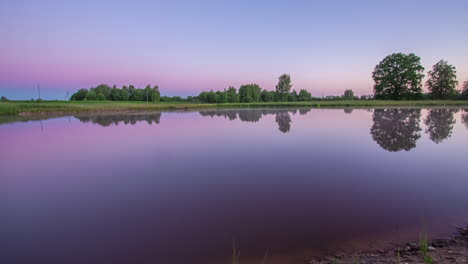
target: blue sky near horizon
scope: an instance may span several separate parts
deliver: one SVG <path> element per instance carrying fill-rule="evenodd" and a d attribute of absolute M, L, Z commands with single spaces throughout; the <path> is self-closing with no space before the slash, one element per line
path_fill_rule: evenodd
<path fill-rule="evenodd" d="M 274 89 L 278 76 L 283 73 L 291 74 L 294 89 L 308 89 L 314 96 L 339 95 L 346 89 L 352 89 L 359 95 L 372 93 L 371 73 L 375 65 L 387 55 L 396 52 L 414 53 L 420 56 L 427 72 L 437 61 L 443 59 L 456 66 L 460 85 L 468 76 L 468 1 L 325 1 L 130 1 L 19 1 L 0 1 L 0 94 L 13 99 L 29 99 L 37 96 L 36 87 L 40 82 L 42 96 L 47 99 L 63 99 L 67 91 L 73 92 L 80 88 L 88 88 L 102 83 L 122 85 L 129 84 L 144 86 L 149 83 L 159 85 L 163 94 L 184 96 L 197 94 L 203 90 L 220 90 L 232 85 L 237 87 L 245 83 L 258 83 L 265 89 Z"/>

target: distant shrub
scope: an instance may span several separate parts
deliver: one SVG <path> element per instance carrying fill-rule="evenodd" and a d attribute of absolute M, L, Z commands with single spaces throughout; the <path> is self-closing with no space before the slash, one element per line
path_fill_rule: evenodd
<path fill-rule="evenodd" d="M 10 101 L 4 96 L 3 95 L 0 99 L 1 102 L 5 102 Z"/>

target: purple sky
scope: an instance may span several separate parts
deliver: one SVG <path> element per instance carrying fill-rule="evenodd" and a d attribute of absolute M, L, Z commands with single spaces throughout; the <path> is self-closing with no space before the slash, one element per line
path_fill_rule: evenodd
<path fill-rule="evenodd" d="M 0 1 L 0 94 L 13 99 L 29 99 L 37 96 L 36 87 L 40 82 L 43 99 L 63 99 L 67 90 L 73 92 L 80 88 L 88 88 L 102 83 L 122 85 L 129 84 L 144 86 L 148 84 L 159 84 L 162 94 L 187 96 L 197 94 L 203 90 L 221 90 L 231 85 L 238 86 L 245 83 L 258 83 L 265 89 L 274 89 L 278 76 L 283 73 L 291 74 L 294 90 L 307 89 L 315 96 L 340 94 L 346 89 L 352 89 L 359 95 L 372 93 L 371 73 L 375 65 L 387 55 L 396 52 L 415 53 L 422 58 L 422 64 L 428 71 L 438 60 L 443 59 L 456 66 L 460 83 L 468 79 L 468 0 L 384 1 L 263 1 L 86 1 L 17 1 Z"/>

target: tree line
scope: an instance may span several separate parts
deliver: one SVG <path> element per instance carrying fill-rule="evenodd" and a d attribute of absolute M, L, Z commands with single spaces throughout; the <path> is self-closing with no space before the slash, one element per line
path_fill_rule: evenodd
<path fill-rule="evenodd" d="M 287 74 L 284 74 L 279 77 L 278 82 L 274 91 L 263 89 L 257 84 L 245 84 L 240 86 L 238 90 L 232 86 L 222 91 L 217 91 L 201 92 L 197 97 L 191 98 L 191 101 L 197 101 L 205 103 L 241 103 L 264 102 L 286 102 L 303 101 L 322 100 L 322 98 L 314 98 L 311 93 L 304 89 L 297 91 L 292 89 L 291 77 Z M 336 96 L 332 98 L 335 100 L 345 100 L 360 99 L 360 98 L 354 96 L 353 90 L 346 90 L 342 96 Z M 362 99 L 368 99 L 365 95 Z"/>
<path fill-rule="evenodd" d="M 166 96 L 161 97 L 158 86 L 151 87 L 150 84 L 143 89 L 135 88 L 132 84 L 118 89 L 115 85 L 111 87 L 105 84 L 89 89 L 81 89 L 71 96 L 70 100 L 108 100 L 113 101 L 186 102 L 219 103 L 243 103 L 266 102 L 287 102 L 321 100 L 367 100 L 371 99 L 386 100 L 456 99 L 468 100 L 468 81 L 465 81 L 461 91 L 457 89 L 458 82 L 455 67 L 444 60 L 437 62 L 428 73 L 428 78 L 425 85 L 429 92 L 423 94 L 423 81 L 425 68 L 420 63 L 421 58 L 413 54 L 394 53 L 386 57 L 376 65 L 372 73 L 372 77 L 374 81 L 373 95 L 364 95 L 358 98 L 351 89 L 345 90 L 341 96 L 329 96 L 322 98 L 312 97 L 311 93 L 304 89 L 297 91 L 292 89 L 291 77 L 287 74 L 282 74 L 279 79 L 274 91 L 263 89 L 256 83 L 242 85 L 237 89 L 231 86 L 221 91 L 203 91 L 197 96 L 189 96 L 185 98 L 177 96 L 172 97 Z"/>
<path fill-rule="evenodd" d="M 88 89 L 80 89 L 70 97 L 70 100 L 79 101 L 87 100 L 92 101 L 96 100 L 103 101 L 142 101 L 155 102 L 160 101 L 160 92 L 158 86 L 151 87 L 151 85 L 147 85 L 144 89 L 136 88 L 132 85 L 126 86 L 125 85 L 121 88 L 117 88 L 114 84 L 112 88 L 105 84 L 101 84 L 96 87 Z"/>

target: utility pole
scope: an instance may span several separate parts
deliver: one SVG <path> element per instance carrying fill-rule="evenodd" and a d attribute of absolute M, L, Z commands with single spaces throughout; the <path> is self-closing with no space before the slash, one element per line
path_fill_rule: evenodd
<path fill-rule="evenodd" d="M 66 101 L 69 94 L 69 91 L 67 91 L 65 97 L 65 101 Z"/>
<path fill-rule="evenodd" d="M 37 86 L 38 92 L 38 99 L 41 99 L 40 90 L 40 85 L 39 82 Z"/>

